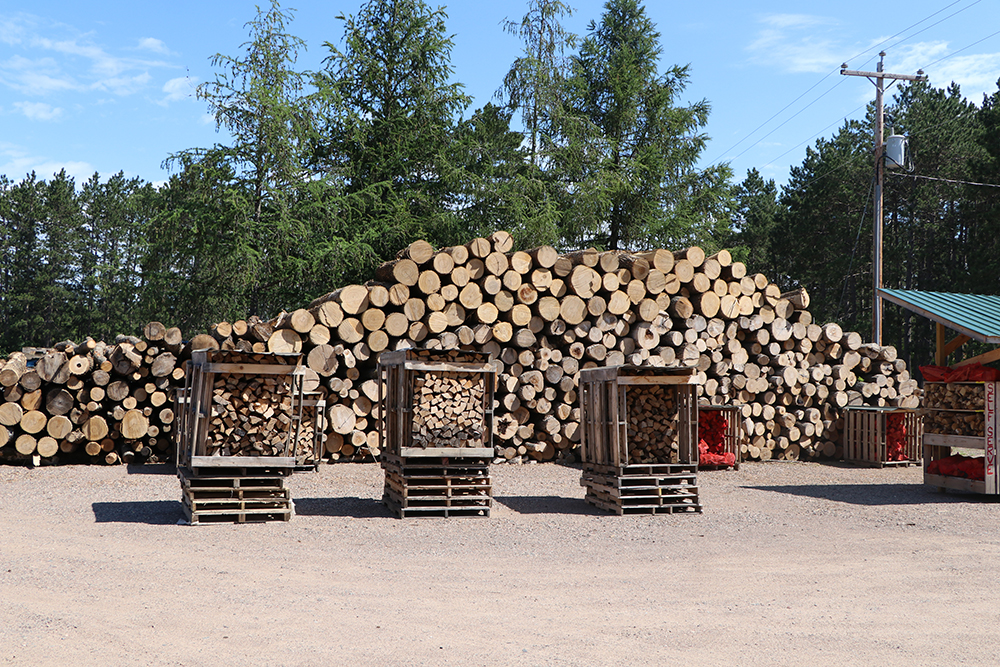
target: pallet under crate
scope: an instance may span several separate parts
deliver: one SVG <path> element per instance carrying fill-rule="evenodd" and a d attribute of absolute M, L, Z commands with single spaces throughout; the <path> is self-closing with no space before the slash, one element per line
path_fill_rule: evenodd
<path fill-rule="evenodd" d="M 697 483 L 697 464 L 637 464 L 622 466 L 599 465 L 584 463 L 580 484 L 586 489 L 585 501 L 600 509 L 621 515 L 634 514 L 698 513 L 702 511 Z"/>
<path fill-rule="evenodd" d="M 399 518 L 426 516 L 450 517 L 457 516 L 479 516 L 488 517 L 492 503 L 492 487 L 489 472 L 490 458 L 400 457 L 384 453 L 382 465 L 385 471 L 383 502 Z"/>
<path fill-rule="evenodd" d="M 285 486 L 286 469 L 273 469 L 261 468 L 195 469 L 177 468 L 182 494 L 181 503 L 186 521 L 193 526 L 211 523 L 252 523 L 290 520 L 293 513 L 293 508 L 289 490 Z"/>

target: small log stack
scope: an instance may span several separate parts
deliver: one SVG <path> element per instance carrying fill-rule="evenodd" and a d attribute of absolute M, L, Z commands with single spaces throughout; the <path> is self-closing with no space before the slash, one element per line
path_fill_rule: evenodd
<path fill-rule="evenodd" d="M 199 350 L 192 353 L 190 379 L 184 392 L 189 398 L 185 405 L 186 412 L 182 420 L 183 428 L 178 439 L 179 466 L 196 470 L 203 467 L 291 467 L 306 463 L 295 458 L 303 440 L 319 448 L 314 428 L 306 428 L 305 410 L 304 371 L 300 365 L 300 356 L 218 350 Z"/>
<path fill-rule="evenodd" d="M 37 355 L 33 367 L 26 364 L 21 353 L 13 353 L 0 370 L 3 395 L 0 404 L 0 458 L 30 460 L 40 463 L 77 462 L 113 463 L 165 459 L 171 454 L 171 436 L 175 415 L 172 406 L 174 388 L 184 379 L 184 370 L 176 361 L 180 346 L 172 347 L 163 341 L 121 336 L 112 344 L 87 339 L 80 344 L 65 340 Z M 4 446 L 9 440 L 15 452 Z"/>

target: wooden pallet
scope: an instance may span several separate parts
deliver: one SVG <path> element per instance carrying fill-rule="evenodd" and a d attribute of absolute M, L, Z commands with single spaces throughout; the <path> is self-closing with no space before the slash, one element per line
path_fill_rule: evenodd
<path fill-rule="evenodd" d="M 191 469 L 179 468 L 178 472 L 182 494 L 181 502 L 186 520 L 192 525 L 211 523 L 249 523 L 279 521 L 288 521 L 294 513 L 289 491 L 285 486 L 285 475 L 257 470 L 258 475 L 248 476 L 218 474 L 217 468 L 211 476 L 192 474 Z"/>
<path fill-rule="evenodd" d="M 289 521 L 293 512 L 290 506 L 283 510 L 234 510 L 230 509 L 208 510 L 193 510 L 183 503 L 182 505 L 186 522 L 192 525 L 227 523 L 259 523 Z"/>
<path fill-rule="evenodd" d="M 473 516 L 490 517 L 490 499 L 486 498 L 469 504 L 461 504 L 459 499 L 444 499 L 433 501 L 438 504 L 415 503 L 415 499 L 402 499 L 398 494 L 387 489 L 383 496 L 383 502 L 398 518 L 421 517 L 452 517 Z"/>
<path fill-rule="evenodd" d="M 401 493 L 412 495 L 454 497 L 491 495 L 491 481 L 488 476 L 472 477 L 426 477 L 408 478 L 394 471 L 385 471 L 386 486 L 391 487 Z"/>
<path fill-rule="evenodd" d="M 250 489 L 284 489 L 284 478 L 266 477 L 185 477 L 181 476 L 181 489 L 212 490 Z"/>
<path fill-rule="evenodd" d="M 685 513 L 698 513 L 702 512 L 701 504 L 680 503 L 656 505 L 620 505 L 594 494 L 587 493 L 584 500 L 588 503 L 600 509 L 620 515 L 633 514 L 662 514 Z"/>
<path fill-rule="evenodd" d="M 606 476 L 627 477 L 640 476 L 696 475 L 698 468 L 697 463 L 634 464 L 617 466 L 588 463 L 583 463 L 583 471 Z"/>
<path fill-rule="evenodd" d="M 492 487 L 488 469 L 490 459 L 474 458 L 401 457 L 388 455 L 383 458 L 382 466 L 385 471 L 383 502 L 399 518 L 422 516 L 489 516 L 492 499 Z"/>
<path fill-rule="evenodd" d="M 670 513 L 689 513 L 702 511 L 697 483 L 697 466 L 689 464 L 671 464 L 637 465 L 614 467 L 585 464 L 580 483 L 586 489 L 585 501 L 597 507 L 620 515 L 643 513 L 653 514 Z"/>

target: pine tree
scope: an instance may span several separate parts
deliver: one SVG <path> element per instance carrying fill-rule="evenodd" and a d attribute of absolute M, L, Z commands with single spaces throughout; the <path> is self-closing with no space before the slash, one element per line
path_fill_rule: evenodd
<path fill-rule="evenodd" d="M 661 54 L 660 34 L 636 0 L 609 0 L 599 23 L 591 22 L 578 54 L 573 58 L 573 77 L 568 83 L 569 108 L 560 118 L 562 147 L 557 153 L 556 165 L 572 201 L 565 220 L 564 234 L 575 245 L 591 243 L 611 249 L 653 245 L 671 247 L 697 242 L 713 247 L 713 237 L 728 226 L 726 215 L 730 200 L 728 164 L 698 170 L 695 166 L 709 139 L 701 131 L 707 121 L 710 106 L 704 99 L 687 106 L 676 105 L 689 77 L 687 66 L 672 66 L 662 76 L 657 69 Z"/>
<path fill-rule="evenodd" d="M 314 164 L 329 180 L 342 185 L 352 207 L 371 206 L 363 212 L 359 239 L 370 245 L 380 256 L 387 257 L 414 238 L 426 237 L 440 245 L 456 239 L 460 234 L 455 216 L 450 213 L 454 199 L 445 161 L 458 117 L 469 101 L 460 84 L 450 82 L 452 42 L 446 31 L 444 10 L 433 10 L 421 0 L 371 0 L 362 6 L 357 15 L 337 17 L 344 22 L 343 46 L 325 43 L 330 52 L 316 80 L 319 91 L 316 98 L 324 122 L 315 149 Z"/>

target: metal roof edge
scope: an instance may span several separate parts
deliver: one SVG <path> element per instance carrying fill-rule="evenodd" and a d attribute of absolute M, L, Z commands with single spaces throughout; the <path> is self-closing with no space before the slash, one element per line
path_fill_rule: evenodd
<path fill-rule="evenodd" d="M 905 299 L 904 295 L 908 293 L 919 294 L 937 294 L 945 296 L 959 295 L 955 293 L 923 292 L 915 290 L 898 290 L 879 288 L 877 291 L 880 296 L 888 301 L 943 325 L 974 340 L 988 344 L 1000 344 L 1000 335 L 986 334 L 956 322 L 938 313 L 931 312 L 925 308 Z M 963 295 L 959 296 L 984 296 L 982 295 Z"/>

